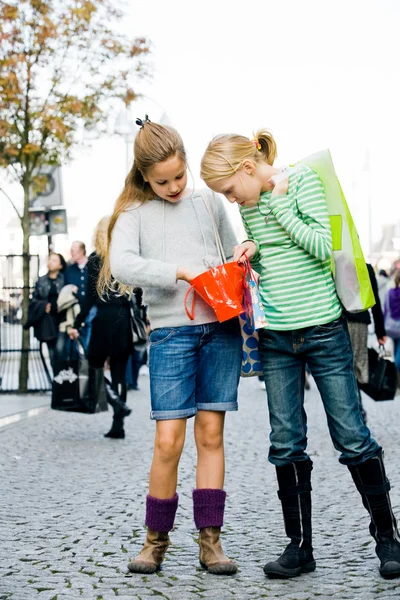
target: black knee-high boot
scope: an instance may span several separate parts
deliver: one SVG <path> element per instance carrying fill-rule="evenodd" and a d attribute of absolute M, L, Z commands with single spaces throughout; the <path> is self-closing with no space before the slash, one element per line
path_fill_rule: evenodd
<path fill-rule="evenodd" d="M 362 499 L 363 503 L 371 518 L 369 529 L 376 542 L 376 553 L 381 562 L 380 573 L 386 579 L 400 577 L 400 546 L 396 520 L 392 510 L 389 493 L 390 484 L 385 471 L 382 452 L 357 466 L 348 466 L 353 479 Z"/>
<path fill-rule="evenodd" d="M 103 436 L 105 437 L 117 439 L 122 439 L 125 437 L 125 433 L 123 425 L 124 417 L 130 415 L 131 411 L 126 404 L 127 389 L 125 383 L 119 384 L 112 383 L 107 379 L 105 377 L 105 384 L 108 402 L 112 407 L 114 412 L 112 425 L 110 431 Z"/>
<path fill-rule="evenodd" d="M 288 464 L 282 467 L 276 467 L 279 489 L 278 493 L 282 506 L 286 534 L 291 540 L 282 555 L 275 561 L 267 563 L 264 568 L 264 573 L 270 577 L 281 578 L 289 578 L 294 577 L 304 572 L 310 572 L 315 570 L 316 564 L 313 556 L 311 514 L 311 480 L 312 460 L 307 460 Z"/>

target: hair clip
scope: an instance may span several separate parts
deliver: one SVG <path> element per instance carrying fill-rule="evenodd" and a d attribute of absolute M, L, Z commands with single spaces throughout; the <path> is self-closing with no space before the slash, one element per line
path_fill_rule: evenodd
<path fill-rule="evenodd" d="M 137 118 L 135 121 L 136 125 L 137 125 L 141 128 L 143 128 L 145 123 L 147 122 L 151 122 L 147 114 L 146 113 L 144 120 Z"/>
<path fill-rule="evenodd" d="M 258 139 L 256 138 L 255 137 L 252 141 L 252 142 L 256 147 L 259 152 L 261 149 L 261 145 Z"/>

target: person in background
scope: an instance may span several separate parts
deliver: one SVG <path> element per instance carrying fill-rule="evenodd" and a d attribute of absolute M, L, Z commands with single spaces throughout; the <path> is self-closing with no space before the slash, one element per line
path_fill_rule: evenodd
<path fill-rule="evenodd" d="M 394 360 L 397 372 L 397 386 L 400 387 L 400 269 L 394 273 L 393 282 L 394 280 L 394 287 L 387 292 L 384 306 L 385 318 L 388 313 L 396 325 L 398 322 L 398 336 L 396 331 L 390 333 L 394 343 Z"/>
<path fill-rule="evenodd" d="M 128 388 L 135 391 L 139 391 L 139 385 L 138 381 L 140 369 L 143 365 L 147 364 L 148 355 L 147 348 L 148 344 L 144 342 L 139 344 L 133 344 L 133 349 L 128 361 L 126 373 L 126 380 Z M 134 288 L 131 302 L 135 303 L 149 332 L 150 330 L 150 324 L 147 318 L 147 308 L 142 304 L 143 292 L 142 288 Z"/>
<path fill-rule="evenodd" d="M 343 313 L 347 320 L 348 326 L 353 352 L 355 374 L 358 386 L 359 403 L 362 417 L 365 424 L 367 421 L 367 414 L 363 406 L 359 384 L 368 383 L 369 376 L 368 359 L 368 326 L 371 322 L 371 319 L 369 310 L 362 311 L 355 313 L 351 313 L 344 309 Z M 387 340 L 382 309 L 379 294 L 377 281 L 373 267 L 367 263 L 368 271 L 375 300 L 375 305 L 371 308 L 374 324 L 376 337 L 380 345 L 385 345 Z"/>
<path fill-rule="evenodd" d="M 384 307 L 385 297 L 387 292 L 393 285 L 392 279 L 389 274 L 390 268 L 391 267 L 385 268 L 380 264 L 376 277 L 381 307 Z"/>
<path fill-rule="evenodd" d="M 87 293 L 88 281 L 88 258 L 86 254 L 86 245 L 81 241 L 74 241 L 71 246 L 71 262 L 67 267 L 65 274 L 65 284 L 71 284 L 76 286 L 78 291 L 77 293 L 80 306 L 82 306 Z M 96 307 L 93 307 L 86 316 L 85 325 L 81 332 L 80 339 L 85 350 L 87 351 L 90 339 L 91 329 L 92 322 L 96 314 Z M 66 352 L 68 352 L 70 345 L 67 340 L 66 347 Z"/>
<path fill-rule="evenodd" d="M 111 387 L 106 385 L 107 397 L 109 402 L 113 408 L 113 421 L 110 431 L 104 435 L 108 438 L 119 439 L 125 439 L 124 418 L 132 412 L 126 405 L 127 391 L 125 375 L 128 358 L 132 351 L 132 334 L 130 326 L 129 294 L 119 294 L 110 290 L 108 294 L 100 298 L 97 292 L 97 282 L 106 248 L 109 217 L 103 217 L 95 228 L 93 243 L 95 250 L 89 257 L 87 264 L 88 268 L 88 282 L 85 294 L 81 301 L 81 310 L 75 320 L 74 327 L 69 333 L 69 337 L 74 340 L 81 336 L 86 326 L 86 320 L 93 306 L 97 307 L 97 311 L 92 323 L 92 329 L 87 354 L 90 368 L 94 370 L 99 369 L 103 370 L 105 362 L 109 359 L 111 378 Z"/>
<path fill-rule="evenodd" d="M 57 299 L 59 294 L 65 283 L 64 273 L 66 266 L 66 261 L 62 255 L 54 252 L 50 252 L 47 263 L 48 271 L 45 275 L 41 276 L 36 283 L 32 298 L 30 309 L 31 314 L 34 307 L 38 308 L 41 301 L 43 311 L 51 316 L 54 326 L 55 338 L 46 340 L 51 364 L 53 368 L 56 357 L 56 347 L 59 330 L 59 318 L 57 308 Z M 30 325 L 29 319 L 26 328 Z"/>

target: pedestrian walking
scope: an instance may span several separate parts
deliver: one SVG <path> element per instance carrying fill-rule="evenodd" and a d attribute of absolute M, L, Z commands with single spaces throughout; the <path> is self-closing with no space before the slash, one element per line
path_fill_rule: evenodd
<path fill-rule="evenodd" d="M 147 348 L 148 346 L 147 340 L 137 343 L 133 345 L 133 349 L 128 361 L 126 372 L 126 380 L 128 388 L 135 391 L 139 391 L 139 374 L 141 367 L 147 364 L 148 356 Z M 142 303 L 143 292 L 141 288 L 134 288 L 132 294 L 131 301 L 133 304 L 133 309 L 137 312 L 138 316 L 143 322 L 147 331 L 149 330 L 149 323 L 147 317 L 147 308 Z"/>
<path fill-rule="evenodd" d="M 236 134 L 216 136 L 209 144 L 202 159 L 201 176 L 210 188 L 224 195 L 231 203 L 238 203 L 248 239 L 235 250 L 234 259 L 243 260 L 246 254 L 260 275 L 259 285 L 268 325 L 259 332 L 259 348 L 264 370 L 271 426 L 269 460 L 275 466 L 286 531 L 291 541 L 279 559 L 266 563 L 264 570 L 269 577 L 291 577 L 314 570 L 316 566 L 313 554 L 311 518 L 311 478 L 312 462 L 307 452 L 307 418 L 304 408 L 305 363 L 307 363 L 321 395 L 333 444 L 340 453 L 339 461 L 347 466 L 371 518 L 370 531 L 376 542 L 376 552 L 380 560 L 380 573 L 385 578 L 400 577 L 400 547 L 396 521 L 392 511 L 389 496 L 390 483 L 386 475 L 381 448 L 371 435 L 361 417 L 349 333 L 331 274 L 332 241 L 330 223 L 322 184 L 316 173 L 306 166 L 297 166 L 288 177 L 274 184 L 272 179 L 280 171 L 273 165 L 278 151 L 272 133 L 260 129 L 253 140 Z"/>
<path fill-rule="evenodd" d="M 241 335 L 237 319 L 219 323 L 213 310 L 199 296 L 196 300 L 196 316 L 190 322 L 184 310 L 184 298 L 193 277 L 211 267 L 221 264 L 212 220 L 201 192 L 187 189 L 187 157 L 181 137 L 173 128 L 152 123 L 147 119 L 137 121 L 140 127 L 134 142 L 134 162 L 125 182 L 125 187 L 116 204 L 110 225 L 110 271 L 105 260 L 103 274 L 107 286 L 111 273 L 119 281 L 129 285 L 142 287 L 152 329 L 150 336 L 149 365 L 151 396 L 151 418 L 156 421 L 155 443 L 146 506 L 147 538 L 141 553 L 128 564 L 131 572 L 151 573 L 157 570 L 163 560 L 169 544 L 168 532 L 172 530 L 178 503 L 177 485 L 178 467 L 185 440 L 187 418 L 194 417 L 194 433 L 197 451 L 196 487 L 193 491 L 194 522 L 199 530 L 200 562 L 211 573 L 233 574 L 238 568 L 223 552 L 220 539 L 225 504 L 223 435 L 225 412 L 237 410 L 237 393 L 241 363 Z M 232 257 L 235 237 L 221 200 L 217 199 L 214 207 L 216 223 L 227 258 Z"/>
<path fill-rule="evenodd" d="M 367 423 L 367 414 L 363 405 L 360 388 L 360 384 L 367 384 L 369 379 L 368 346 L 368 326 L 371 322 L 370 311 L 368 310 L 352 313 L 344 309 L 343 313 L 347 320 L 353 353 L 355 374 L 358 387 L 359 405 L 364 423 Z M 377 338 L 378 344 L 384 346 L 387 340 L 383 314 L 380 300 L 377 281 L 373 267 L 367 263 L 367 267 L 375 300 L 375 304 L 371 310 L 374 323 L 375 333 Z"/>
<path fill-rule="evenodd" d="M 40 277 L 36 283 L 29 308 L 28 319 L 23 328 L 34 327 L 35 337 L 41 342 L 45 342 L 48 348 L 50 362 L 53 369 L 56 358 L 56 348 L 59 331 L 59 325 L 60 321 L 57 306 L 57 300 L 60 292 L 64 285 L 64 275 L 66 264 L 64 257 L 60 254 L 53 252 L 49 254 L 47 264 L 48 272 L 44 275 Z"/>
<path fill-rule="evenodd" d="M 104 436 L 108 438 L 119 439 L 125 439 L 124 418 L 132 412 L 126 405 L 127 391 L 125 375 L 127 362 L 132 350 L 132 334 L 130 324 L 130 317 L 129 298 L 127 294 L 120 294 L 112 289 L 101 297 L 97 294 L 97 282 L 106 250 L 109 217 L 104 217 L 98 224 L 94 233 L 94 251 L 88 258 L 88 280 L 84 297 L 81 302 L 81 309 L 74 322 L 74 328 L 69 331 L 69 337 L 73 340 L 78 339 L 83 334 L 88 316 L 93 306 L 97 308 L 96 315 L 91 324 L 92 331 L 87 352 L 92 381 L 97 381 L 96 369 L 103 371 L 104 363 L 109 359 L 111 379 L 111 386 L 106 385 L 107 398 L 113 409 L 113 420 L 111 428 Z"/>
<path fill-rule="evenodd" d="M 394 360 L 397 372 L 398 372 L 398 387 L 400 387 L 400 270 L 395 271 L 393 279 L 394 283 L 394 287 L 387 292 L 385 299 L 384 309 L 385 315 L 385 322 L 388 323 L 388 333 L 393 340 L 394 344 Z"/>
<path fill-rule="evenodd" d="M 66 267 L 65 278 L 65 283 L 76 286 L 77 290 L 77 295 L 81 308 L 85 300 L 88 288 L 88 259 L 86 251 L 86 245 L 81 241 L 74 241 L 71 245 L 71 263 Z M 91 325 L 96 313 L 96 306 L 93 306 L 86 316 L 85 325 L 81 332 L 80 340 L 83 345 L 86 352 L 89 346 L 91 331 Z M 65 353 L 69 355 L 71 343 L 66 337 Z M 75 347 L 73 353 L 77 354 Z"/>
<path fill-rule="evenodd" d="M 393 283 L 392 279 L 389 275 L 387 270 L 383 268 L 380 268 L 376 276 L 381 307 L 383 307 L 385 302 L 385 297 L 389 289 L 393 288 Z"/>

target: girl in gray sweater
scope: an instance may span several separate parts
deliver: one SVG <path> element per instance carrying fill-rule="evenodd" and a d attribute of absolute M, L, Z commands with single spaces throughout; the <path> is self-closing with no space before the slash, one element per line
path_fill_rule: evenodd
<path fill-rule="evenodd" d="M 196 487 L 193 491 L 194 522 L 199 530 L 200 564 L 211 573 L 233 574 L 238 568 L 223 553 L 220 540 L 225 505 L 223 432 L 225 411 L 237 409 L 237 392 L 241 363 L 241 335 L 237 319 L 219 323 L 212 308 L 197 296 L 195 319 L 190 321 L 184 310 L 184 297 L 192 278 L 211 267 L 221 264 L 211 218 L 202 194 L 208 194 L 226 256 L 231 258 L 236 240 L 222 201 L 208 191 L 198 192 L 187 189 L 187 158 L 181 137 L 173 128 L 152 123 L 147 118 L 136 122 L 141 127 L 135 139 L 133 165 L 116 205 L 110 222 L 108 259 L 104 264 L 99 284 L 99 292 L 103 294 L 113 278 L 124 285 L 143 287 L 145 303 L 149 305 L 149 316 L 151 324 L 149 363 L 151 394 L 151 418 L 157 421 L 153 459 L 150 472 L 149 493 L 146 498 L 146 515 L 147 537 L 140 555 L 130 561 L 128 567 L 131 572 L 152 573 L 159 568 L 169 545 L 169 532 L 172 528 L 178 504 L 177 483 L 178 465 L 185 441 L 186 419 L 195 416 L 194 431 L 197 453 Z"/>

